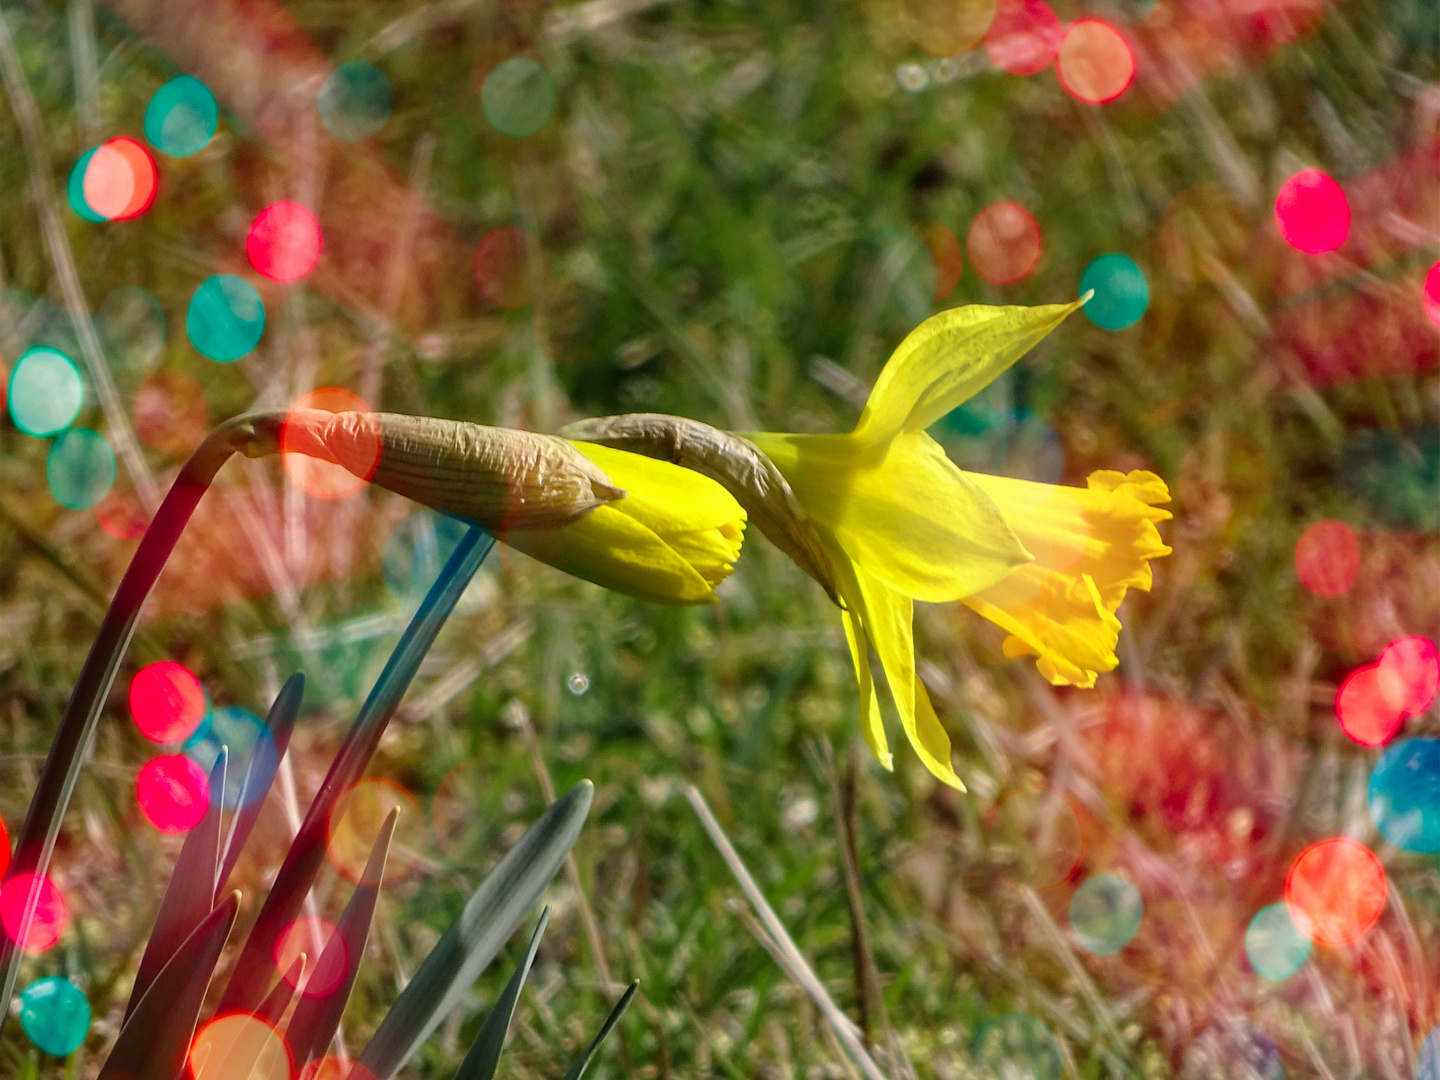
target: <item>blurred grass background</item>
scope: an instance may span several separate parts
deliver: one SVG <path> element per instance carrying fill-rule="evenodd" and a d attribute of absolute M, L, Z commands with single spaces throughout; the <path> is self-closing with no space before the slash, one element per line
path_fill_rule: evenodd
<path fill-rule="evenodd" d="M 1068 1076 L 1245 1077 L 1235 1052 L 1208 1059 L 1220 1030 L 1260 1033 L 1292 1076 L 1413 1076 L 1418 1046 L 1440 1017 L 1432 987 L 1440 914 L 1435 858 L 1382 849 L 1393 892 L 1381 924 L 1361 946 L 1323 951 L 1286 983 L 1266 984 L 1247 967 L 1239 935 L 1305 842 L 1340 833 L 1368 839 L 1363 789 L 1373 757 L 1338 732 L 1334 686 L 1394 635 L 1436 632 L 1436 335 L 1421 310 L 1420 281 L 1440 250 L 1436 155 L 1438 18 L 1431 0 L 1353 0 L 1340 4 L 1055 3 L 1062 21 L 1095 14 L 1127 29 L 1141 56 L 1138 83 L 1103 108 L 1072 100 L 1051 70 L 1023 79 L 995 70 L 981 47 L 948 59 L 918 49 L 887 2 L 684 0 L 642 5 L 334 0 L 224 7 L 274 31 L 248 38 L 199 5 L 6 3 L 2 8 L 40 110 L 57 193 L 83 149 L 117 133 L 139 137 L 150 95 L 184 67 L 159 27 L 189 11 L 189 56 L 237 67 L 299 35 L 331 63 L 365 58 L 389 76 L 395 109 L 363 147 L 330 138 L 292 100 L 222 101 L 220 132 L 198 156 L 164 159 L 156 204 L 135 222 L 89 225 L 65 209 L 66 235 L 91 308 L 125 285 L 149 289 L 165 312 L 164 349 L 132 360 L 122 331 L 100 327 L 125 406 L 162 383 L 176 417 L 144 455 L 162 481 L 208 425 L 325 385 L 360 389 L 368 356 L 384 360 L 377 407 L 550 431 L 572 418 L 626 411 L 667 411 L 739 430 L 845 431 L 891 347 L 931 311 L 961 303 L 1059 303 L 1098 254 L 1125 252 L 1147 273 L 1151 307 L 1136 327 L 1111 333 L 1076 316 L 937 434 L 964 467 L 1077 484 L 1094 468 L 1154 468 L 1177 496 L 1154 592 L 1126 602 L 1120 668 L 1093 691 L 1056 691 L 1000 652 L 1001 633 L 956 605 L 920 611 L 916 646 L 971 794 L 939 790 L 905 747 L 889 775 L 863 757 L 856 776 L 863 899 L 887 1014 L 918 1076 L 1052 1077 L 1043 1054 L 980 1055 L 974 1036 L 990 1018 L 1028 1012 L 1052 1031 Z M 590 776 L 598 799 L 576 854 L 614 976 L 643 990 L 595 1075 L 811 1078 L 853 1076 L 816 1014 L 733 910 L 737 887 L 678 791 L 696 783 L 838 1002 L 861 1015 L 826 741 L 844 778 L 857 733 L 857 697 L 837 614 L 818 588 L 755 534 L 716 608 L 665 610 L 606 593 L 501 549 L 439 641 L 373 769 L 417 796 L 409 876 L 385 892 L 344 1035 L 357 1048 L 473 885 L 544 803 L 517 716 L 531 716 L 558 789 Z M 72 929 L 27 971 L 71 974 L 89 993 L 97 1023 L 69 1064 L 39 1057 L 13 1023 L 0 1046 L 4 1075 L 92 1075 L 115 1028 L 177 839 L 158 835 L 135 807 L 134 775 L 152 751 L 128 721 L 123 690 L 140 664 L 178 658 L 199 674 L 214 702 L 262 712 L 290 670 L 310 679 L 292 758 L 302 808 L 426 580 L 409 506 L 372 491 L 339 508 L 303 497 L 275 466 L 229 466 L 133 644 L 63 833 L 57 873 L 71 906 Z M 46 492 L 46 443 L 6 420 L 0 434 L 0 816 L 13 829 L 109 593 L 134 548 Z M 261 206 L 283 196 L 315 205 L 325 225 L 330 278 L 263 288 L 269 323 L 258 351 L 235 365 L 207 361 L 185 338 L 185 305 L 204 276 L 243 269 L 244 230 Z M 512 1077 L 556 1076 L 608 1007 L 571 890 L 556 881 L 556 912 L 503 1066 Z M 0 364 L 39 342 L 78 352 L 40 230 L 20 128 L 0 111 Z M 937 298 L 930 222 L 964 239 L 978 212 L 1001 199 L 1021 203 L 1042 228 L 1040 263 L 1017 284 L 988 285 L 968 259 L 955 287 Z M 1356 245 L 1310 264 L 1278 243 L 1273 192 L 1304 165 L 1355 183 Z M 1075 884 L 1108 869 L 1135 880 L 1148 906 L 1137 942 L 1108 959 L 1078 953 L 1063 926 Z M 479 90 L 496 63 L 530 55 L 554 78 L 559 106 L 540 132 L 515 139 L 486 122 Z M 1291 559 L 1301 529 L 1333 516 L 1361 535 L 1361 576 L 1348 596 L 1320 600 L 1299 586 Z M 491 230 L 520 225 L 534 238 L 515 309 L 486 302 L 469 273 L 469 254 Z M 449 1077 L 508 971 L 498 964 L 407 1073 Z M 418 192 L 432 212 L 408 247 L 393 203 L 354 179 L 353 164 Z M 380 286 L 395 260 L 410 276 L 387 316 Z M 265 811 L 277 862 L 288 820 L 283 797 Z M 269 139 L 265 108 L 287 108 L 292 140 Z M 347 894 L 331 873 L 317 899 L 332 918 Z M 249 908 L 272 863 L 241 866 Z M 96 64 L 93 99 L 83 93 L 87 34 Z M 93 398 L 80 422 L 106 430 Z"/>

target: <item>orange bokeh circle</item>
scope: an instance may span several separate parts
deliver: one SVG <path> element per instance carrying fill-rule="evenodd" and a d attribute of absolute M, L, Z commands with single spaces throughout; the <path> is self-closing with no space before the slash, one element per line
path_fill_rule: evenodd
<path fill-rule="evenodd" d="M 317 498 L 336 499 L 352 495 L 364 488 L 380 461 L 381 443 L 378 428 L 371 426 L 358 427 L 351 442 L 345 446 L 347 466 L 306 454 L 300 449 L 304 444 L 302 434 L 287 421 L 282 428 L 280 442 L 284 467 L 291 480 L 308 494 Z M 342 388 L 332 387 L 316 390 L 297 399 L 291 409 L 311 409 L 334 413 L 371 412 L 369 406 L 358 396 Z"/>
<path fill-rule="evenodd" d="M 124 220 L 139 216 L 153 203 L 157 188 L 158 174 L 153 160 L 145 149 L 135 141 L 126 137 L 117 137 L 101 145 L 90 158 L 83 180 L 84 201 L 94 213 L 109 220 Z"/>
<path fill-rule="evenodd" d="M 332 863 L 350 881 L 357 882 L 361 879 L 373 844 L 391 810 L 398 807 L 400 811 L 393 840 L 385 866 L 383 881 L 389 883 L 406 878 L 418 870 L 419 852 L 425 841 L 424 821 L 418 799 L 401 785 L 384 778 L 361 780 L 341 796 L 332 810 L 328 821 L 327 850 Z"/>
<path fill-rule="evenodd" d="M 213 1019 L 200 1030 L 192 1041 L 187 1057 L 190 1080 L 290 1080 L 292 1069 L 289 1051 L 284 1039 L 271 1025 L 248 1013 L 231 1013 Z"/>
<path fill-rule="evenodd" d="M 1132 51 L 1122 35 L 1110 25 L 1098 19 L 1082 19 L 1071 25 L 1060 44 L 1056 60 L 1057 73 L 1064 89 L 1080 101 L 1092 104 L 1104 104 L 1117 98 L 1130 86 L 1135 74 L 1135 61 Z"/>
<path fill-rule="evenodd" d="M 995 17 L 998 0 L 895 0 L 896 18 L 902 30 L 917 46 L 936 56 L 953 56 L 980 43 Z"/>
<path fill-rule="evenodd" d="M 1027 276 L 1034 268 L 1040 258 L 1042 242 L 1040 229 L 1032 214 L 1014 202 L 1003 201 L 986 206 L 973 220 L 967 234 L 966 245 L 970 262 L 980 276 L 992 284 L 1011 284 Z"/>
<path fill-rule="evenodd" d="M 1317 842 L 1306 848 L 1294 861 L 1287 875 L 1284 892 L 1286 901 L 1310 918 L 1312 939 L 1319 944 L 1333 946 L 1349 945 L 1363 937 L 1377 921 L 1385 906 L 1388 888 L 1385 872 L 1377 856 L 1362 844 L 1348 838 L 1336 837 Z"/>
<path fill-rule="evenodd" d="M 924 223 L 920 228 L 920 235 L 929 250 L 936 272 L 935 302 L 940 302 L 956 287 L 963 272 L 963 258 L 959 241 L 951 230 L 942 224 L 933 221 Z"/>

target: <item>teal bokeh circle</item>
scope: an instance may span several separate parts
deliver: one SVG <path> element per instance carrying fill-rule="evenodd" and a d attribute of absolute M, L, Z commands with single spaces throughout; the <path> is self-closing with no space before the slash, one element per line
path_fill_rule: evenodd
<path fill-rule="evenodd" d="M 258 343 L 265 328 L 265 309 L 258 292 L 244 279 L 231 275 L 216 275 L 203 282 L 196 291 L 187 310 L 186 327 L 188 336 L 196 349 L 208 358 L 221 362 L 230 362 L 248 354 Z"/>
<path fill-rule="evenodd" d="M 20 995 L 20 1019 L 22 1028 L 33 1043 L 43 1052 L 63 1058 L 74 1052 L 84 1040 L 91 1024 L 91 1010 L 84 993 L 73 983 L 63 977 L 53 976 L 37 980 L 25 988 Z"/>
<path fill-rule="evenodd" d="M 345 141 L 363 141 L 383 129 L 391 114 L 393 98 L 389 79 L 379 67 L 365 60 L 353 60 L 340 65 L 326 78 L 317 97 L 316 103 L 322 123 L 331 134 Z"/>
<path fill-rule="evenodd" d="M 92 223 L 100 223 L 107 220 L 104 215 L 99 214 L 90 207 L 84 196 L 84 180 L 90 161 L 98 147 L 92 147 L 84 152 L 77 160 L 70 172 L 67 183 L 67 198 L 72 211 L 85 220 Z"/>
<path fill-rule="evenodd" d="M 1144 905 L 1136 886 L 1115 874 L 1100 874 L 1086 880 L 1076 891 L 1069 906 L 1071 928 L 1079 944 L 1088 951 L 1097 955 L 1110 955 L 1125 947 L 1136 936 L 1143 917 Z"/>
<path fill-rule="evenodd" d="M 52 495 L 60 504 L 72 509 L 88 508 L 99 502 L 112 489 L 116 475 L 116 460 L 113 450 L 102 435 L 87 429 L 72 428 L 59 435 L 51 446 L 46 465 L 47 484 Z"/>
<path fill-rule="evenodd" d="M 152 97 L 145 114 L 144 133 L 149 142 L 163 153 L 173 157 L 183 157 L 195 154 L 207 145 L 218 127 L 219 112 L 216 99 L 204 83 L 190 75 L 180 75 L 163 85 Z"/>
<path fill-rule="evenodd" d="M 84 386 L 78 369 L 70 358 L 58 350 L 48 346 L 38 346 L 27 350 L 18 360 L 11 374 L 7 390 L 7 401 L 12 420 L 20 430 L 35 436 L 50 436 L 68 427 L 79 413 L 84 399 Z"/>
<path fill-rule="evenodd" d="M 1274 982 L 1282 981 L 1296 972 L 1308 957 L 1311 949 L 1311 939 L 1296 923 L 1289 904 L 1280 902 L 1263 907 L 1254 917 L 1246 930 L 1245 949 L 1252 968 L 1265 979 Z"/>
<path fill-rule="evenodd" d="M 1133 260 L 1123 254 L 1110 253 L 1093 260 L 1082 274 L 1079 290 L 1081 296 L 1093 289 L 1095 293 L 1083 309 L 1087 317 L 1096 325 L 1111 331 L 1123 330 L 1137 323 L 1147 310 L 1150 298 L 1149 287 L 1143 272 Z"/>
<path fill-rule="evenodd" d="M 513 137 L 524 137 L 538 132 L 548 123 L 556 107 L 557 94 L 554 82 L 547 70 L 534 60 L 527 57 L 514 57 L 497 65 L 487 76 L 482 87 L 482 107 L 487 119 L 496 130 Z"/>

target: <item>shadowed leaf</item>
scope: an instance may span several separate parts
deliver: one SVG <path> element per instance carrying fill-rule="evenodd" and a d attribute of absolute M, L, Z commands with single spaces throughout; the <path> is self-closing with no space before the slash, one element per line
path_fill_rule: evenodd
<path fill-rule="evenodd" d="M 345 975 L 330 993 L 302 997 L 288 1026 L 286 1036 L 297 1072 L 312 1060 L 322 1055 L 334 1036 L 354 984 L 365 949 L 375 906 L 383 879 L 386 860 L 400 810 L 396 807 L 388 815 L 374 843 L 362 875 L 316 965 L 316 972 L 330 972 L 338 964 L 345 964 Z"/>
<path fill-rule="evenodd" d="M 487 533 L 473 527 L 467 531 L 407 627 L 345 739 L 309 809 L 236 962 L 220 1006 L 220 1011 L 248 1011 L 257 1005 L 267 986 L 276 941 L 296 916 L 325 857 L 330 814 L 341 797 L 361 778 L 386 728 L 433 641 L 495 541 Z"/>
<path fill-rule="evenodd" d="M 107 695 L 112 686 L 143 605 L 181 533 L 221 465 L 247 440 L 246 418 L 239 418 L 209 434 L 182 468 L 145 533 L 113 597 L 72 692 L 39 776 L 23 825 L 14 840 L 15 855 L 4 878 L 8 881 L 25 874 L 43 875 L 48 868 L 63 819 Z M 21 956 L 14 943 L 24 939 L 34 912 L 33 900 L 27 903 L 18 935 L 0 935 L 0 1032 L 8 1016 Z"/>
<path fill-rule="evenodd" d="M 307 954 L 302 952 L 295 959 L 253 1014 L 258 1019 L 263 1021 L 272 1028 L 277 1027 L 304 976 L 307 965 Z M 237 1065 L 235 1076 L 243 1076 L 248 1074 L 249 1068 L 240 1069 Z"/>
<path fill-rule="evenodd" d="M 357 1069 L 368 1070 L 375 1080 L 388 1080 L 408 1061 L 494 958 L 561 865 L 578 836 L 593 799 L 594 785 L 585 779 L 552 804 L 484 880 L 401 993 L 358 1060 Z M 352 1070 L 352 1079 L 367 1074 Z"/>
<path fill-rule="evenodd" d="M 600 1030 L 581 1056 L 568 1069 L 563 1080 L 580 1080 L 605 1039 L 627 1009 L 638 989 L 639 981 L 631 983 L 610 1013 Z"/>
<path fill-rule="evenodd" d="M 543 910 L 524 958 L 513 974 L 491 1011 L 453 1080 L 492 1080 L 500 1057 L 520 993 L 532 965 L 542 937 L 549 920 L 550 908 Z"/>
<path fill-rule="evenodd" d="M 304 675 L 297 672 L 290 676 L 272 704 L 266 719 L 266 726 L 274 751 L 273 758 L 253 752 L 248 763 L 237 811 L 232 820 L 215 886 L 215 895 L 218 901 L 259 815 L 279 767 L 285 756 L 304 693 Z"/>
<path fill-rule="evenodd" d="M 180 1075 L 213 971 L 237 916 L 240 893 L 234 892 L 212 911 L 175 951 L 171 959 L 160 972 L 123 1027 L 96 1080 L 133 1080 L 137 1077 L 171 1078 Z"/>
<path fill-rule="evenodd" d="M 217 865 L 220 824 L 223 802 L 215 796 L 224 790 L 228 765 L 228 749 L 222 747 L 209 775 L 210 802 L 203 820 L 188 833 L 174 867 L 137 972 L 125 1015 L 127 1020 L 175 951 L 210 912 L 218 901 L 213 888 Z"/>

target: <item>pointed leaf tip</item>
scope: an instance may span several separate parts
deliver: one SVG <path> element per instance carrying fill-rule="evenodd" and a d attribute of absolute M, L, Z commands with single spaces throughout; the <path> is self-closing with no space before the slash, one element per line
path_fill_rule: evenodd
<path fill-rule="evenodd" d="M 389 1080 L 409 1060 L 498 953 L 560 867 L 577 838 L 593 801 L 594 785 L 583 779 L 552 804 L 501 860 L 470 897 L 461 912 L 428 955 L 382 1021 L 356 1064 L 377 1080 Z"/>
<path fill-rule="evenodd" d="M 525 955 L 500 996 L 496 1001 L 456 1075 L 454 1080 L 493 1080 L 519 996 L 531 968 L 550 917 L 550 909 L 547 905 L 541 914 Z"/>
<path fill-rule="evenodd" d="M 635 980 L 628 987 L 608 1016 L 600 1030 L 581 1056 L 571 1066 L 562 1080 L 580 1080 L 606 1038 L 628 1008 L 639 987 L 639 981 Z"/>

